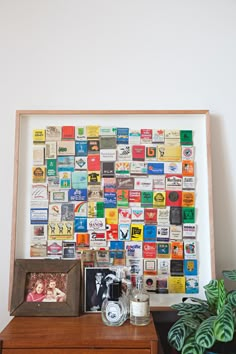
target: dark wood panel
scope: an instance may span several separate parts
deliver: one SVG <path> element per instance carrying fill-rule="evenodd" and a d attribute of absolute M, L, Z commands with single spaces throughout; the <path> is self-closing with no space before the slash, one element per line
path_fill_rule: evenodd
<path fill-rule="evenodd" d="M 120 349 L 115 349 L 109 348 L 111 349 L 50 349 L 50 354 L 120 354 Z M 2 354 L 47 354 L 49 353 L 48 349 L 5 349 Z M 142 349 L 126 349 L 125 352 L 127 354 L 150 354 L 150 350 Z"/>

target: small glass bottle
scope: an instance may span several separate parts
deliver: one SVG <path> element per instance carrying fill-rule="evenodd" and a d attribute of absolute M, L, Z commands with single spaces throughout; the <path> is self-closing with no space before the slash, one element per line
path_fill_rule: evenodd
<path fill-rule="evenodd" d="M 104 322 L 107 326 L 121 326 L 125 321 L 127 312 L 126 307 L 121 296 L 121 283 L 119 282 L 114 282 L 109 285 L 109 297 L 103 301 L 101 310 L 103 323 Z"/>
<path fill-rule="evenodd" d="M 130 322 L 132 325 L 141 326 L 148 325 L 150 321 L 150 297 L 148 293 L 143 287 L 143 281 L 142 277 L 137 277 L 136 282 L 136 288 L 133 289 L 130 300 Z"/>
<path fill-rule="evenodd" d="M 126 305 L 127 309 L 127 314 L 126 316 L 128 320 L 130 317 L 130 300 L 132 289 L 132 284 L 129 278 L 127 276 L 127 278 L 122 280 L 122 284 L 124 285 L 124 289 L 122 293 L 122 297 L 124 298 L 124 301 Z"/>

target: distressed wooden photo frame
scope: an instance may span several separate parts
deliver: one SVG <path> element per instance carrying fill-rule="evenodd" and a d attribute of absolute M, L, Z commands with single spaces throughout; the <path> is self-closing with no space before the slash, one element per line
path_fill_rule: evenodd
<path fill-rule="evenodd" d="M 54 260 L 32 259 L 17 259 L 14 266 L 13 289 L 12 293 L 10 314 L 14 316 L 79 316 L 80 296 L 80 278 L 81 276 L 80 261 L 76 260 Z M 52 289 L 51 284 L 54 283 L 54 290 Z M 51 297 L 53 292 L 55 292 L 55 296 Z M 38 288 L 41 290 L 38 292 Z"/>

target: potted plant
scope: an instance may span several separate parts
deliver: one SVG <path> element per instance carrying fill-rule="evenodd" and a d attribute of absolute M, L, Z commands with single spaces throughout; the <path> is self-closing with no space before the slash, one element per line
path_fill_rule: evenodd
<path fill-rule="evenodd" d="M 180 317 L 171 327 L 168 333 L 168 340 L 169 344 L 182 354 L 194 354 L 213 353 L 214 347 L 217 343 L 222 343 L 231 342 L 231 349 L 228 351 L 221 351 L 221 353 L 236 353 L 236 343 L 232 344 L 236 327 L 236 290 L 228 291 L 226 290 L 224 278 L 236 281 L 236 269 L 229 271 L 223 271 L 223 279 L 216 280 L 211 280 L 208 284 L 204 286 L 205 292 L 206 300 L 199 299 L 194 297 L 183 298 L 183 302 L 172 306 L 173 309 L 177 310 Z M 233 346 L 234 351 L 231 350 Z"/>

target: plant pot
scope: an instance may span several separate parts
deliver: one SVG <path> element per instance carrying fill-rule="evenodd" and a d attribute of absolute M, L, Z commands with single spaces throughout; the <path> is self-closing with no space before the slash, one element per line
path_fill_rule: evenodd
<path fill-rule="evenodd" d="M 229 344 L 225 343 L 219 347 L 213 348 L 204 352 L 204 354 L 235 354 L 236 352 L 236 345 L 234 349 L 235 342 L 232 347 L 232 342 Z"/>

